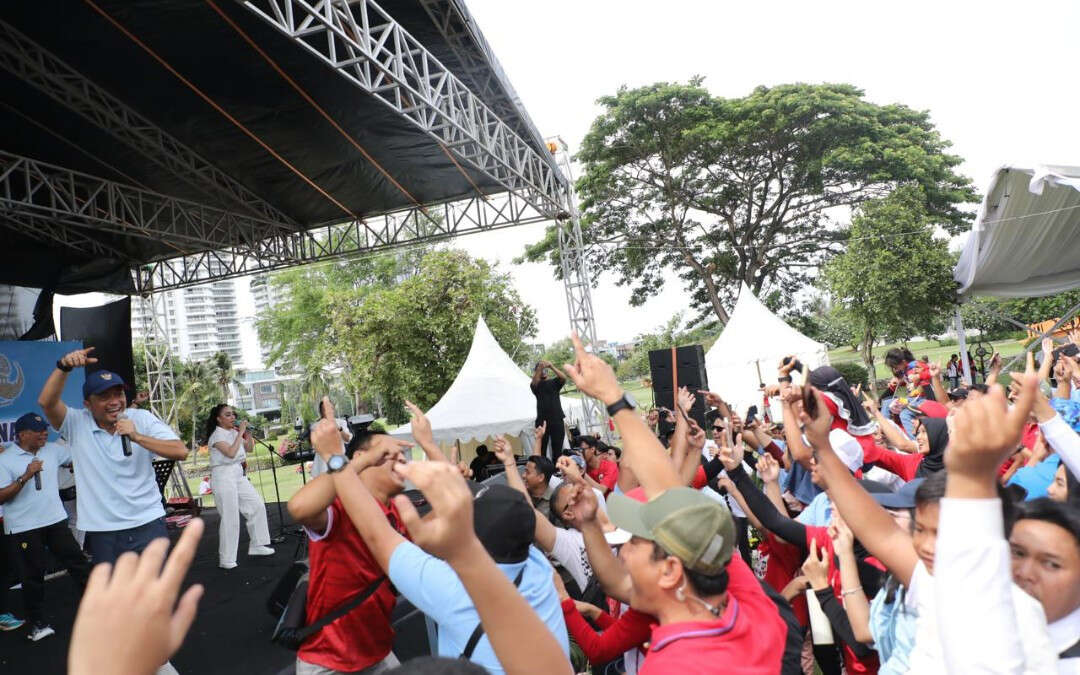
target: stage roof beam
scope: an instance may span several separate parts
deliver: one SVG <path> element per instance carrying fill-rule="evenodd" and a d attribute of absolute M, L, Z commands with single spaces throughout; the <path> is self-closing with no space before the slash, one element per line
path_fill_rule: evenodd
<path fill-rule="evenodd" d="M 154 262 L 137 270 L 136 286 L 140 289 L 170 289 L 326 260 L 338 259 L 399 248 L 413 244 L 440 241 L 458 236 L 548 220 L 547 216 L 517 194 L 508 192 L 495 195 L 426 206 L 426 215 L 417 207 L 370 217 L 365 222 L 355 221 L 327 225 L 300 233 L 299 244 L 291 249 L 292 258 L 273 260 L 257 255 L 247 248 L 235 248 Z"/>
<path fill-rule="evenodd" d="M 192 187 L 220 199 L 225 207 L 238 206 L 263 219 L 275 229 L 284 232 L 297 230 L 301 227 L 282 212 L 266 202 L 192 150 L 54 55 L 4 21 L 0 21 L 0 66 L 158 165 Z"/>
<path fill-rule="evenodd" d="M 468 166 L 474 168 L 531 203 L 537 209 L 550 217 L 567 210 L 563 178 L 555 168 L 506 124 L 489 107 L 373 0 L 248 0 L 246 7 L 341 75 L 413 123 Z"/>

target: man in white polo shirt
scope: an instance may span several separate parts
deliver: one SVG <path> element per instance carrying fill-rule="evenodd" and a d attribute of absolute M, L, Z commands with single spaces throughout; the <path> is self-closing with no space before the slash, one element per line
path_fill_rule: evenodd
<path fill-rule="evenodd" d="M 127 407 L 123 381 L 117 374 L 102 370 L 87 375 L 83 388 L 84 408 L 68 408 L 60 398 L 69 372 L 74 368 L 96 363 L 91 347 L 69 353 L 60 360 L 44 386 L 38 401 L 50 423 L 68 443 L 76 475 L 78 528 L 86 532 L 85 545 L 94 563 L 113 562 L 125 551 L 140 552 L 155 538 L 167 537 L 162 502 L 152 463 L 154 455 L 180 461 L 188 451 L 171 428 L 150 412 Z M 125 435 L 129 439 L 131 456 L 124 455 L 122 439 Z"/>
<path fill-rule="evenodd" d="M 0 501 L 5 506 L 4 521 L 5 534 L 10 535 L 21 578 L 24 603 L 31 625 L 28 638 L 35 642 L 54 633 L 44 613 L 44 579 L 47 563 L 46 549 L 52 553 L 68 571 L 80 594 L 90 572 L 90 565 L 67 525 L 67 514 L 59 497 L 57 476 L 60 465 L 70 461 L 68 450 L 62 445 L 48 442 L 48 425 L 40 414 L 31 412 L 23 415 L 14 424 L 15 442 L 8 444 L 0 455 Z"/>

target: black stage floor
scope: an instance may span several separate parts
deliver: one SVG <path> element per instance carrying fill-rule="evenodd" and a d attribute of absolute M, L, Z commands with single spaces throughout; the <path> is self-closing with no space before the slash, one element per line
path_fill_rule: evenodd
<path fill-rule="evenodd" d="M 266 610 L 266 600 L 293 560 L 300 537 L 291 536 L 283 543 L 275 546 L 274 556 L 250 558 L 246 555 L 248 540 L 246 529 L 242 525 L 237 568 L 227 571 L 217 567 L 219 517 L 215 509 L 202 512 L 206 528 L 185 584 L 201 583 L 206 587 L 195 622 L 184 643 L 171 662 L 182 675 L 207 675 L 221 673 L 248 673 L 273 674 L 293 672 L 295 653 L 270 643 L 275 621 Z M 26 639 L 26 627 L 12 632 L 0 632 L 0 673 L 62 673 L 66 671 L 66 655 L 77 606 L 72 583 L 65 575 L 46 582 L 46 604 L 55 635 L 33 644 Z M 18 617 L 23 618 L 20 590 L 10 591 L 9 600 Z M 267 508 L 272 536 L 278 532 L 278 512 L 276 503 Z M 283 507 L 287 527 L 291 524 Z"/>

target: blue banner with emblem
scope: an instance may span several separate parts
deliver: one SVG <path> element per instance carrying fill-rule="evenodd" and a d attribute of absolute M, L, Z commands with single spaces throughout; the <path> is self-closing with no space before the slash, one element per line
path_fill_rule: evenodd
<path fill-rule="evenodd" d="M 0 442 L 12 442 L 14 421 L 27 412 L 42 412 L 37 400 L 47 379 L 55 369 L 56 361 L 66 354 L 83 347 L 82 342 L 0 341 Z M 82 388 L 85 378 L 84 370 L 78 367 L 69 374 L 61 399 L 70 407 L 83 407 Z M 56 438 L 55 430 L 50 430 L 50 439 Z"/>

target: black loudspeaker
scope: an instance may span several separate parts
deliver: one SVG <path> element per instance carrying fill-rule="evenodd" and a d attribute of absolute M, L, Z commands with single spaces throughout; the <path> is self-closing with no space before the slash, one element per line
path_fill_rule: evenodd
<path fill-rule="evenodd" d="M 87 374 L 103 369 L 113 371 L 126 381 L 129 402 L 134 395 L 136 383 L 134 368 L 131 329 L 131 297 L 100 306 L 83 308 L 62 307 L 60 313 L 60 335 L 62 340 L 82 341 L 86 347 L 94 346 L 91 356 L 98 358 L 98 363 L 87 366 Z"/>
<path fill-rule="evenodd" d="M 700 344 L 675 348 L 674 353 L 674 363 L 671 349 L 654 350 L 649 352 L 650 371 L 654 398 L 657 406 L 675 411 L 673 383 L 673 364 L 678 387 L 688 387 L 691 392 L 695 394 L 695 402 L 689 414 L 704 430 L 706 409 L 702 395 L 697 394 L 697 390 L 708 390 L 708 382 L 705 366 L 704 349 Z"/>

